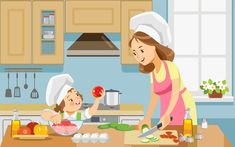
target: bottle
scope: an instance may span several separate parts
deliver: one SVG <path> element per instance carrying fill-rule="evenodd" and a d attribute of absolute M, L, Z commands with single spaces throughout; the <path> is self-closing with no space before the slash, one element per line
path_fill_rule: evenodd
<path fill-rule="evenodd" d="M 184 132 L 184 136 L 191 137 L 193 133 L 193 129 L 192 120 L 190 116 L 190 110 L 188 107 L 186 110 L 185 118 L 183 124 Z"/>
<path fill-rule="evenodd" d="M 18 116 L 18 112 L 19 111 L 15 110 L 13 112 L 13 118 L 11 122 L 11 135 L 13 139 L 16 134 L 17 136 L 17 131 L 20 127 L 21 124 Z"/>
<path fill-rule="evenodd" d="M 208 124 L 205 118 L 203 118 L 202 125 L 203 130 L 204 129 L 208 128 Z"/>

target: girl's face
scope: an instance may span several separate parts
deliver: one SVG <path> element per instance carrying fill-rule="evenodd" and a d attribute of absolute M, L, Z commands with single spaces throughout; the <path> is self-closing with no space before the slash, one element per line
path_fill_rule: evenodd
<path fill-rule="evenodd" d="M 65 106 L 63 110 L 66 112 L 66 111 L 69 112 L 74 112 L 80 109 L 80 108 L 82 104 L 82 102 L 83 102 L 81 97 L 75 89 L 72 89 L 70 93 L 69 91 L 67 95 L 64 99 L 65 103 Z"/>
<path fill-rule="evenodd" d="M 145 66 L 146 65 L 147 65 L 153 61 L 156 55 L 155 46 L 152 46 L 145 44 L 139 40 L 137 40 L 134 38 L 131 43 L 131 49 L 134 56 L 137 62 Z"/>

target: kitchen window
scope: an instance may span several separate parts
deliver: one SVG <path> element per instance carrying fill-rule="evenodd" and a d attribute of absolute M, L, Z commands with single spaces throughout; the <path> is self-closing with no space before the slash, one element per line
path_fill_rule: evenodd
<path fill-rule="evenodd" d="M 172 36 L 172 43 L 170 46 L 175 52 L 176 56 L 175 61 L 181 73 L 184 82 L 188 89 L 192 92 L 194 96 L 200 96 L 204 95 L 199 87 L 202 81 L 210 79 L 217 80 L 226 79 L 230 91 L 225 95 L 232 96 L 232 18 L 232 0 L 168 0 L 168 21 L 171 28 Z"/>

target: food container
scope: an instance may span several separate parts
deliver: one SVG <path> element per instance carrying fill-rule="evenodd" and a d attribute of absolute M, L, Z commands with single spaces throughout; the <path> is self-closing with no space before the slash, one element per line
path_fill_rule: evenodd
<path fill-rule="evenodd" d="M 43 19 L 43 24 L 49 24 L 49 17 L 48 16 L 44 16 Z"/>
<path fill-rule="evenodd" d="M 69 136 L 74 134 L 78 132 L 78 131 L 81 127 L 83 123 L 83 121 L 81 121 L 71 120 L 69 125 L 68 123 L 66 124 L 56 124 L 58 125 L 53 124 L 50 120 L 49 123 L 50 127 L 58 134 L 64 136 Z"/>
<path fill-rule="evenodd" d="M 55 24 L 54 19 L 55 21 L 54 17 L 55 18 L 54 14 L 50 14 L 49 17 L 49 22 L 52 26 L 53 25 Z"/>
<path fill-rule="evenodd" d="M 120 91 L 111 89 L 109 90 L 104 91 L 106 92 L 106 93 L 104 101 L 104 104 L 108 106 L 115 106 L 120 105 L 120 93 L 121 95 Z"/>

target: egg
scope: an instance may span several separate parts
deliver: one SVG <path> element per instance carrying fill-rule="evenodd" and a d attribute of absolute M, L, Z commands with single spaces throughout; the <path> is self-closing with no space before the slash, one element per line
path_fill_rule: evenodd
<path fill-rule="evenodd" d="M 88 143 L 90 140 L 90 135 L 91 137 L 90 133 L 86 133 L 82 135 L 82 142 L 84 143 Z"/>
<path fill-rule="evenodd" d="M 109 141 L 109 135 L 107 133 L 103 133 L 99 135 L 99 142 L 104 143 Z"/>
<path fill-rule="evenodd" d="M 82 139 L 82 134 L 78 133 L 74 135 L 72 139 L 73 142 L 75 143 L 79 143 Z"/>
<path fill-rule="evenodd" d="M 91 143 L 95 143 L 99 141 L 99 134 L 97 133 L 92 133 L 90 137 L 90 141 Z"/>

